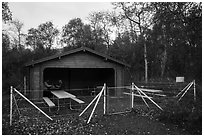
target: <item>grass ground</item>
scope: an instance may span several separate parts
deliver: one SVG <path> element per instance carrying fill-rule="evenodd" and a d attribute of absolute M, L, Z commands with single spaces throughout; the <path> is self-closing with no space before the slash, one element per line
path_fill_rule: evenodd
<path fill-rule="evenodd" d="M 97 135 L 125 135 L 123 134 L 133 135 L 190 135 L 188 134 L 198 135 L 202 134 L 202 118 L 200 106 L 199 107 L 200 102 L 194 105 L 196 109 L 188 108 L 183 107 L 186 106 L 190 106 L 186 103 L 190 100 L 191 96 L 187 96 L 180 102 L 181 106 L 176 105 L 175 100 L 165 99 L 159 103 L 161 104 L 165 111 L 160 111 L 152 105 L 149 109 L 143 105 L 135 105 L 135 107 L 130 113 L 126 113 L 114 115 L 102 115 L 103 110 L 102 109 L 103 105 L 99 104 L 96 111 L 99 112 L 94 114 L 92 119 L 89 124 L 86 123 L 89 117 L 90 111 L 86 113 L 81 117 L 78 116 L 81 111 L 72 111 L 66 108 L 60 108 L 59 114 L 55 109 L 49 113 L 48 109 L 43 110 L 47 113 L 52 116 L 56 116 L 52 122 L 37 111 L 31 107 L 31 109 L 20 110 L 22 114 L 28 114 L 19 117 L 15 109 L 15 114 L 12 126 L 9 126 L 9 100 L 8 96 L 4 96 L 2 104 L 2 134 L 5 135 L 27 135 L 31 134 L 46 135 L 50 134 L 54 135 L 58 135 L 62 134 L 71 135 L 75 134 L 80 135 L 90 135 L 88 134 Z M 58 116 L 62 114 L 69 114 L 65 116 Z M 139 104 L 138 100 L 136 100 L 135 104 Z M 120 105 L 116 103 L 116 108 Z M 27 103 L 21 103 L 25 105 Z"/>
<path fill-rule="evenodd" d="M 85 123 L 88 118 L 87 116 L 83 117 L 79 117 L 76 115 L 69 115 L 69 118 L 65 117 L 54 119 L 54 122 L 47 119 L 29 119 L 29 117 L 22 117 L 13 121 L 13 124 L 10 128 L 8 121 L 8 117 L 3 119 L 3 127 L 2 132 L 4 135 L 15 134 L 25 135 L 34 134 L 42 135 L 55 134 L 59 135 L 62 134 L 77 134 L 86 135 L 90 134 L 97 135 L 122 135 L 126 134 L 133 135 L 148 135 L 146 134 L 155 135 L 165 135 L 169 134 L 171 135 L 190 134 L 183 129 L 179 129 L 177 125 L 167 124 L 161 122 L 157 119 L 153 119 L 148 116 L 142 115 L 136 112 L 132 112 L 124 114 L 116 115 L 110 115 L 99 117 L 95 117 L 89 124 Z"/>

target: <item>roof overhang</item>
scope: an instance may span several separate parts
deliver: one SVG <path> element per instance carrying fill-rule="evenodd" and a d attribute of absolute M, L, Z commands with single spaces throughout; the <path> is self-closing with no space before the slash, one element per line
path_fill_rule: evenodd
<path fill-rule="evenodd" d="M 108 61 L 114 62 L 121 65 L 126 67 L 130 67 L 130 65 L 123 62 L 115 59 L 107 55 L 96 51 L 86 47 L 82 47 L 80 48 L 74 49 L 63 53 L 57 54 L 47 57 L 34 61 L 29 62 L 25 64 L 25 67 L 34 66 L 34 65 L 42 63 L 48 61 L 58 58 L 60 59 L 61 58 L 65 56 L 66 56 L 77 53 L 82 51 L 84 52 L 88 52 L 95 55 L 103 58 Z"/>

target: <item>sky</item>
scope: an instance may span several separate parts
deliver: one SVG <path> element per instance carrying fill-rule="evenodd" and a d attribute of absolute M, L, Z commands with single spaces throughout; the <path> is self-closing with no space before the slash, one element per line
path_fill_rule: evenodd
<path fill-rule="evenodd" d="M 110 2 L 9 2 L 9 7 L 12 12 L 12 15 L 13 19 L 17 19 L 20 21 L 24 23 L 23 32 L 26 33 L 28 29 L 32 28 L 36 28 L 41 24 L 46 22 L 47 21 L 52 21 L 55 26 L 59 29 L 60 29 L 72 19 L 77 18 L 81 18 L 84 23 L 88 22 L 87 21 L 87 18 L 91 12 L 97 11 L 112 10 L 113 7 Z"/>

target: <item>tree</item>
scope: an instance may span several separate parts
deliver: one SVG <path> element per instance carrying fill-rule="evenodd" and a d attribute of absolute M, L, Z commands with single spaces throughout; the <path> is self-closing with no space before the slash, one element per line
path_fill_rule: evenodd
<path fill-rule="evenodd" d="M 177 73 L 174 75 L 184 75 L 185 71 L 190 69 L 189 67 L 185 70 L 185 68 L 190 65 L 192 53 L 195 49 L 190 48 L 196 45 L 192 43 L 191 42 L 192 38 L 187 34 L 194 33 L 193 36 L 197 35 L 201 36 L 200 30 L 202 25 L 193 25 L 192 23 L 200 24 L 202 21 L 200 20 L 202 15 L 201 14 L 201 7 L 199 3 L 183 2 L 167 2 L 169 3 L 163 2 L 165 3 L 152 3 L 152 7 L 153 5 L 155 7 L 156 11 L 154 18 L 153 37 L 155 37 L 155 44 L 160 45 L 161 45 L 160 51 L 158 58 L 160 60 L 161 68 L 161 75 L 163 78 L 166 67 L 167 68 L 168 68 L 175 71 Z M 200 41 L 202 37 L 195 37 L 198 38 L 196 41 Z M 192 14 L 194 19 L 191 20 Z M 177 61 L 175 62 L 171 62 L 176 59 Z M 195 27 L 197 31 L 193 31 Z M 197 13 L 193 15 L 192 13 L 196 13 L 195 12 Z M 169 64 L 167 67 L 167 63 Z M 197 44 L 200 45 L 202 44 Z"/>
<path fill-rule="evenodd" d="M 2 2 L 2 19 L 3 23 L 7 23 L 7 21 L 11 21 L 12 19 L 12 14 L 9 8 L 8 3 L 9 2 Z M 9 49 L 10 42 L 9 37 L 7 34 L 6 35 L 2 29 L 2 50 L 3 56 L 5 52 L 6 53 Z"/>
<path fill-rule="evenodd" d="M 23 49 L 22 48 L 21 42 L 22 40 L 21 41 L 22 36 L 24 36 L 23 32 L 22 34 L 22 29 L 24 24 L 20 21 L 16 19 L 12 21 L 11 22 L 12 25 L 13 23 L 14 29 L 13 31 L 16 33 L 18 41 L 17 39 L 17 42 L 16 47 Z"/>
<path fill-rule="evenodd" d="M 84 25 L 83 28 L 82 42 L 83 44 L 81 45 L 88 47 L 92 49 L 95 49 L 94 40 L 94 35 L 92 30 L 91 29 L 90 25 Z"/>
<path fill-rule="evenodd" d="M 54 27 L 53 23 L 51 21 L 47 21 L 49 22 L 46 22 L 42 24 L 41 23 L 38 27 L 39 36 L 40 34 L 40 39 L 42 43 L 45 48 L 46 49 L 50 50 L 52 48 L 54 41 L 56 37 L 59 33 L 59 30 L 58 29 Z"/>
<path fill-rule="evenodd" d="M 83 33 L 83 25 L 84 25 L 81 19 L 79 18 L 75 18 L 77 19 L 73 19 L 68 22 L 68 25 L 67 23 L 64 27 L 63 25 L 62 32 L 62 41 L 66 44 L 68 45 L 66 46 L 75 46 L 79 45 L 77 46 L 81 45 L 81 41 Z"/>
<path fill-rule="evenodd" d="M 148 77 L 148 66 L 147 53 L 146 38 L 145 31 L 148 30 L 149 26 L 150 28 L 152 24 L 152 18 L 154 10 L 151 8 L 150 3 L 145 3 L 139 2 L 141 3 L 132 2 L 134 3 L 126 2 L 122 2 L 118 3 L 113 3 L 113 6 L 114 4 L 116 8 L 120 8 L 122 11 L 123 16 L 131 22 L 137 25 L 138 29 L 139 36 L 140 41 L 142 41 L 144 49 L 143 55 L 144 55 L 145 80 L 147 83 Z"/>
<path fill-rule="evenodd" d="M 174 33 L 176 27 L 172 27 L 174 26 L 178 26 L 180 23 L 182 26 L 182 22 L 177 22 L 180 21 L 174 18 L 177 17 L 173 14 L 171 13 L 176 12 L 176 9 L 173 7 L 176 7 L 176 3 L 153 3 L 152 5 L 156 7 L 156 13 L 154 19 L 155 20 L 154 31 L 157 31 L 155 32 L 161 36 L 157 39 L 160 42 L 156 44 L 162 45 L 161 46 L 160 51 L 161 51 L 158 56 L 159 61 L 160 59 L 161 73 L 161 77 L 165 76 L 164 75 L 165 70 L 167 61 L 167 57 L 168 53 L 167 52 L 167 48 L 172 45 L 173 45 L 173 42 L 170 37 L 171 33 L 175 35 L 179 34 L 178 33 Z M 178 15 L 181 13 L 177 14 Z M 182 33 L 182 30 L 181 31 Z"/>
<path fill-rule="evenodd" d="M 97 12 L 93 12 L 90 14 L 89 15 L 88 19 L 90 22 L 91 27 L 93 31 L 94 35 L 93 35 L 94 37 L 96 48 L 99 47 L 101 47 L 100 50 L 104 50 L 105 53 L 109 54 L 108 51 L 112 42 L 111 35 L 113 31 L 112 29 L 113 27 L 112 20 L 114 17 L 114 13 L 106 11 L 101 11 Z M 105 48 L 103 47 L 104 45 L 105 47 Z"/>
<path fill-rule="evenodd" d="M 31 47 L 35 50 L 36 49 L 44 49 L 50 51 L 52 47 L 55 40 L 55 39 L 59 33 L 59 30 L 56 28 L 54 26 L 52 22 L 49 21 L 45 23 L 39 25 L 38 28 L 32 28 L 28 30 L 28 34 L 26 38 L 26 44 Z"/>
<path fill-rule="evenodd" d="M 84 24 L 80 18 L 76 18 L 71 20 L 64 26 L 63 25 L 62 34 L 62 42 L 66 44 L 68 48 L 69 47 L 88 47 L 94 49 L 94 42 L 93 38 L 94 36 L 92 31 L 90 25 L 88 25 Z"/>
<path fill-rule="evenodd" d="M 2 36 L 2 54 L 3 56 L 5 52 L 5 55 L 9 49 L 10 42 L 9 39 L 8 35 L 7 35 L 3 33 Z"/>
<path fill-rule="evenodd" d="M 11 21 L 12 19 L 12 13 L 9 8 L 8 3 L 9 2 L 2 2 L 2 19 L 5 24 L 7 21 Z"/>
<path fill-rule="evenodd" d="M 40 39 L 40 34 L 38 29 L 32 28 L 28 30 L 28 33 L 26 39 L 26 45 L 30 46 L 34 51 L 38 48 L 39 48 L 39 45 L 42 45 Z"/>
<path fill-rule="evenodd" d="M 9 8 L 8 3 L 9 2 L 2 2 L 2 22 L 6 24 L 7 22 L 12 20 L 12 13 Z M 6 53 L 9 49 L 10 45 L 10 41 L 9 36 L 5 33 L 3 29 L 2 30 L 2 53 Z"/>
<path fill-rule="evenodd" d="M 56 53 L 56 51 L 53 47 L 55 40 L 59 33 L 59 30 L 56 28 L 54 26 L 52 22 L 48 21 L 48 22 L 40 24 L 38 27 L 39 28 L 32 28 L 28 30 L 28 33 L 26 39 L 26 45 L 31 48 L 33 52 L 32 53 L 33 56 L 32 59 L 37 59 L 51 55 L 55 53 Z"/>

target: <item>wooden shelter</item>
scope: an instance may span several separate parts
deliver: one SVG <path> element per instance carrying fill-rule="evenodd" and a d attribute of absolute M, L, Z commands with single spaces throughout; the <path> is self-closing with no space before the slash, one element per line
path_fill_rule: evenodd
<path fill-rule="evenodd" d="M 71 89 L 75 89 L 94 88 L 98 86 L 102 86 L 105 82 L 109 86 L 122 86 L 126 84 L 125 79 L 125 73 L 129 65 L 106 55 L 85 47 L 81 47 L 67 52 L 58 54 L 30 62 L 25 65 L 28 71 L 27 80 L 27 85 L 28 83 L 27 89 L 31 90 L 31 98 L 37 99 L 41 99 L 44 95 L 45 89 L 45 82 L 48 81 L 53 84 L 60 84 L 57 82 L 61 81 L 61 89 L 68 91 Z M 33 94 L 32 91 L 36 91 Z"/>

